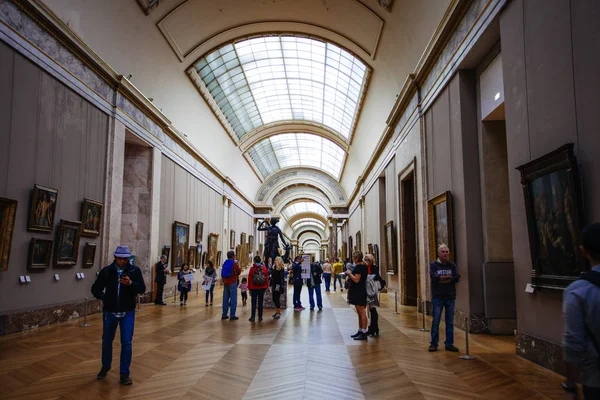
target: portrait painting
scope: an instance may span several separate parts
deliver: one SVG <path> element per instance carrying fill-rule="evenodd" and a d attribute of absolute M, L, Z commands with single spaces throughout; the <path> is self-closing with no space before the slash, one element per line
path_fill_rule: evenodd
<path fill-rule="evenodd" d="M 202 242 L 203 232 L 203 222 L 197 222 L 196 224 L 195 235 L 195 239 L 196 243 L 200 243 Z"/>
<path fill-rule="evenodd" d="M 254 254 L 255 250 L 255 242 L 254 237 L 253 235 L 249 235 L 248 239 L 249 247 L 249 252 L 250 254 Z"/>
<path fill-rule="evenodd" d="M 385 259 L 387 271 L 390 274 L 395 274 L 397 271 L 397 254 L 394 225 L 393 221 L 390 221 L 385 224 L 384 235 L 384 239 L 385 245 L 384 249 Z"/>
<path fill-rule="evenodd" d="M 199 266 L 204 266 L 204 263 L 202 257 L 203 250 L 203 246 L 202 244 L 198 244 L 195 248 L 196 253 L 195 258 L 196 256 L 196 264 Z"/>
<path fill-rule="evenodd" d="M 230 233 L 230 249 L 235 249 L 235 231 L 231 230 Z"/>
<path fill-rule="evenodd" d="M 169 260 L 170 250 L 170 246 L 168 245 L 164 245 L 162 249 L 161 254 L 162 255 L 166 256 L 167 260 Z"/>
<path fill-rule="evenodd" d="M 452 197 L 450 191 L 446 191 L 428 200 L 429 256 L 431 262 L 437 259 L 437 248 L 442 244 L 448 245 L 450 253 L 450 260 L 454 262 L 454 240 L 453 227 L 452 204 Z"/>
<path fill-rule="evenodd" d="M 17 201 L 12 199 L 4 198 L 0 197 L 0 270 L 7 271 L 8 267 L 12 243 L 17 205 Z"/>
<path fill-rule="evenodd" d="M 379 252 L 379 248 L 378 244 L 374 244 L 373 253 L 373 255 L 375 259 L 375 264 L 379 266 L 380 266 Z"/>
<path fill-rule="evenodd" d="M 179 271 L 182 264 L 188 262 L 189 242 L 189 225 L 178 221 L 173 222 L 172 243 L 172 254 L 171 271 Z"/>
<path fill-rule="evenodd" d="M 82 228 L 82 223 L 79 221 L 69 221 L 61 219 L 58 232 L 55 246 L 56 248 L 54 253 L 55 267 L 69 267 L 77 264 L 78 254 Z"/>
<path fill-rule="evenodd" d="M 47 232 L 52 232 L 55 219 L 55 214 L 58 195 L 58 190 L 35 184 L 33 189 L 31 199 L 31 206 L 28 223 L 28 230 L 32 231 Z"/>
<path fill-rule="evenodd" d="M 94 266 L 95 257 L 97 245 L 96 243 L 88 242 L 87 241 L 84 247 L 82 260 L 82 267 L 85 268 L 90 268 Z"/>
<path fill-rule="evenodd" d="M 30 244 L 30 248 L 28 261 L 28 269 L 44 269 L 49 267 L 51 261 L 51 257 L 53 242 L 52 240 L 32 238 Z"/>
<path fill-rule="evenodd" d="M 190 246 L 188 253 L 188 255 L 187 262 L 190 267 L 191 268 L 195 268 L 196 254 L 196 246 Z"/>
<path fill-rule="evenodd" d="M 216 262 L 216 258 L 218 249 L 218 234 L 210 233 L 208 239 L 208 250 L 206 258 L 214 263 Z"/>
<path fill-rule="evenodd" d="M 92 200 L 85 198 L 82 205 L 81 217 L 81 221 L 83 225 L 82 235 L 87 236 L 99 236 L 101 228 L 103 204 L 100 202 Z"/>
<path fill-rule="evenodd" d="M 223 252 L 219 251 L 217 253 L 217 260 L 215 264 L 215 267 L 220 266 L 222 262 L 222 253 Z"/>
<path fill-rule="evenodd" d="M 585 268 L 585 262 L 578 249 L 582 217 L 580 186 L 577 163 L 573 150 L 573 144 L 567 144 L 552 152 L 518 168 L 520 170 L 525 200 L 530 247 L 533 269 L 532 284 L 537 287 L 562 289 L 579 277 Z"/>

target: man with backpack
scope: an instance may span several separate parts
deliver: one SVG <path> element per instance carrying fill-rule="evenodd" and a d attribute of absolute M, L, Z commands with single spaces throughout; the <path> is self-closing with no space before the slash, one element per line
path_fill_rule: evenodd
<path fill-rule="evenodd" d="M 234 260 L 235 254 L 233 251 L 227 251 L 227 259 L 222 266 L 221 275 L 224 288 L 223 293 L 222 320 L 228 319 L 232 320 L 236 320 L 240 319 L 236 316 L 237 302 L 237 295 L 238 277 L 241 273 L 241 270 L 236 260 Z M 231 309 L 230 316 L 228 316 L 228 312 L 231 305 Z"/>
<path fill-rule="evenodd" d="M 267 267 L 262 264 L 260 256 L 255 256 L 253 265 L 250 270 L 248 276 L 248 286 L 250 291 L 251 301 L 251 316 L 249 320 L 251 322 L 255 322 L 256 311 L 258 307 L 258 320 L 262 321 L 264 294 L 269 285 L 269 283 Z"/>
<path fill-rule="evenodd" d="M 562 384 L 563 388 L 566 392 L 566 398 L 578 399 L 576 383 L 582 383 L 585 400 L 600 399 L 600 257 L 600 223 L 594 223 L 585 228 L 582 233 L 582 244 L 580 248 L 583 254 L 590 262 L 591 270 L 567 287 L 563 295 L 564 332 L 563 341 L 563 356 L 565 363 L 567 381 Z"/>

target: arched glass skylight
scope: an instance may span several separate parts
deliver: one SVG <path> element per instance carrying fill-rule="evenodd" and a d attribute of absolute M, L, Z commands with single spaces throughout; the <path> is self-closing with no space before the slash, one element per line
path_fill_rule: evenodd
<path fill-rule="evenodd" d="M 306 221 L 299 223 L 294 223 L 291 228 L 295 231 L 303 227 L 309 226 L 310 227 L 316 227 L 324 231 L 325 229 L 325 225 L 321 222 L 315 219 L 311 219 L 310 221 Z"/>
<path fill-rule="evenodd" d="M 202 81 L 201 93 L 212 99 L 227 121 L 230 133 L 240 138 L 260 126 L 277 121 L 299 120 L 315 122 L 326 126 L 344 138 L 351 139 L 370 70 L 362 61 L 338 46 L 318 39 L 288 35 L 256 37 L 225 45 L 201 58 L 193 67 Z"/>
<path fill-rule="evenodd" d="M 339 179 L 346 154 L 342 148 L 330 140 L 314 134 L 294 133 L 277 134 L 262 140 L 248 150 L 247 154 L 263 177 L 264 178 L 282 168 L 294 166 L 308 166 L 320 169 Z"/>
<path fill-rule="evenodd" d="M 324 218 L 328 217 L 327 216 L 327 212 L 325 208 L 321 205 L 316 202 L 300 202 L 294 203 L 288 206 L 282 210 L 282 213 L 288 220 L 295 215 L 308 212 L 313 213 L 320 215 Z"/>

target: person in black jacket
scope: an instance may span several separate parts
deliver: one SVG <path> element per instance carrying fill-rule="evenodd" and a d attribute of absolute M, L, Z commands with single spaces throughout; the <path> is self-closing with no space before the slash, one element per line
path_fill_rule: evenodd
<path fill-rule="evenodd" d="M 310 275 L 311 277 L 306 280 L 306 283 L 308 288 L 310 307 L 311 312 L 315 307 L 314 294 L 316 291 L 317 305 L 320 312 L 323 308 L 322 301 L 321 287 L 323 270 L 319 262 L 313 262 L 310 267 Z"/>
<path fill-rule="evenodd" d="M 433 315 L 431 333 L 431 342 L 428 350 L 432 352 L 437 350 L 439 339 L 439 325 L 441 318 L 442 309 L 445 308 L 445 317 L 446 333 L 445 348 L 447 351 L 458 352 L 458 349 L 453 345 L 454 337 L 454 321 L 453 323 L 455 305 L 456 291 L 455 284 L 460 281 L 460 276 L 457 272 L 456 265 L 449 261 L 449 249 L 447 245 L 443 244 L 438 247 L 438 259 L 430 264 L 430 274 L 432 289 L 432 297 Z"/>
<path fill-rule="evenodd" d="M 120 325 L 121 337 L 120 376 L 120 383 L 124 385 L 132 384 L 130 377 L 130 367 L 132 356 L 132 339 L 134 328 L 136 300 L 136 295 L 145 293 L 146 288 L 140 269 L 129 262 L 131 255 L 127 246 L 118 246 L 114 254 L 114 262 L 100 271 L 96 280 L 92 286 L 91 290 L 94 297 L 103 301 L 102 365 L 101 369 L 97 376 L 98 379 L 104 379 L 111 368 L 112 360 L 112 345 L 118 324 Z"/>
<path fill-rule="evenodd" d="M 160 258 L 160 261 L 156 264 L 155 269 L 155 281 L 157 288 L 155 300 L 155 305 L 167 305 L 163 300 L 163 293 L 164 287 L 166 283 L 166 275 L 170 272 L 168 268 L 167 261 L 167 256 L 163 254 Z"/>

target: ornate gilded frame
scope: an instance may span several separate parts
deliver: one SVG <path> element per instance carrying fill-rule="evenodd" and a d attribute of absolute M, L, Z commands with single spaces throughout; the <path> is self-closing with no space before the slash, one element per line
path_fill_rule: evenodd
<path fill-rule="evenodd" d="M 427 208 L 428 206 L 428 226 L 429 248 L 429 255 L 430 261 L 437 260 L 437 248 L 441 243 L 437 243 L 436 236 L 436 231 L 444 228 L 441 226 L 436 226 L 436 208 L 445 210 L 446 216 L 446 231 L 448 239 L 446 244 L 450 251 L 450 260 L 454 262 L 455 259 L 453 223 L 453 212 L 451 191 L 446 191 L 428 200 Z"/>
<path fill-rule="evenodd" d="M 18 202 L 16 200 L 0 197 L 0 270 L 6 271 L 8 268 L 12 242 L 17 206 Z"/>

